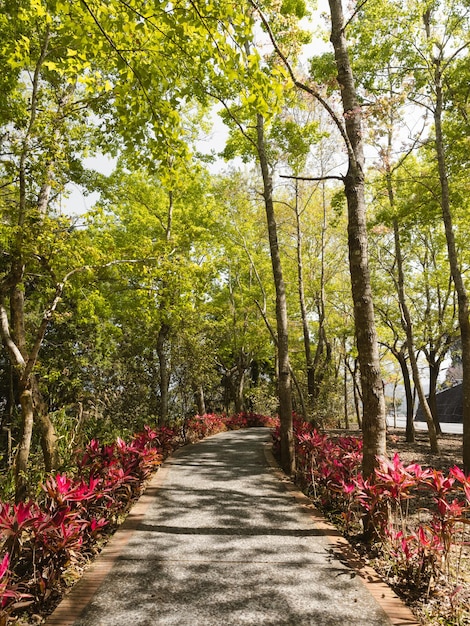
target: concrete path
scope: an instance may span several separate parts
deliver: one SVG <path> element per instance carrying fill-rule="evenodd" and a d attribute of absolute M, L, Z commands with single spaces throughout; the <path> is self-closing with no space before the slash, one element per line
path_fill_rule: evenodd
<path fill-rule="evenodd" d="M 123 528 L 119 530 L 82 580 L 46 622 L 47 626 L 286 626 L 308 625 L 329 626 L 373 626 L 410 625 L 418 623 L 403 605 L 370 571 L 353 569 L 346 563 L 348 546 L 282 475 L 270 466 L 267 442 L 270 438 L 269 430 L 259 428 L 223 433 L 177 451 L 156 474 L 142 498 L 132 510 Z"/>

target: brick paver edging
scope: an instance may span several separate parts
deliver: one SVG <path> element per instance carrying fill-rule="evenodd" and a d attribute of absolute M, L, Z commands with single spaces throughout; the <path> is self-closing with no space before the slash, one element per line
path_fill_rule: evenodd
<path fill-rule="evenodd" d="M 124 522 L 117 530 L 100 553 L 85 572 L 82 577 L 72 588 L 49 617 L 44 621 L 44 626 L 72 626 L 88 604 L 130 539 L 142 520 L 148 507 L 157 495 L 158 490 L 165 479 L 169 468 L 163 464 L 157 471 L 150 480 L 144 492 L 133 506 Z"/>
<path fill-rule="evenodd" d="M 280 468 L 272 452 L 272 445 L 269 441 L 265 447 L 265 456 L 272 470 L 277 476 L 285 488 L 292 496 L 313 519 L 316 527 L 327 537 L 332 547 L 332 551 L 341 561 L 346 562 L 349 566 L 358 576 L 367 589 L 388 616 L 393 626 L 421 626 L 421 623 L 413 613 L 383 580 L 379 576 L 373 568 L 363 563 L 359 556 L 348 541 L 344 538 L 336 527 L 325 519 L 321 513 L 312 502 L 293 482 Z"/>

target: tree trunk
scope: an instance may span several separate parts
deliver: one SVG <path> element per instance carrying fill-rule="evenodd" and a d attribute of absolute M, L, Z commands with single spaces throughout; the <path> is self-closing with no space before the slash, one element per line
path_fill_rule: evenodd
<path fill-rule="evenodd" d="M 385 165 L 387 188 L 389 202 L 393 215 L 393 221 L 395 252 L 397 272 L 397 278 L 396 282 L 401 315 L 401 322 L 406 334 L 408 352 L 412 369 L 413 380 L 428 424 L 428 430 L 431 448 L 433 452 L 437 453 L 437 433 L 441 430 L 436 428 L 435 417 L 431 411 L 431 407 L 424 395 L 422 387 L 414 349 L 413 326 L 406 300 L 404 275 L 403 266 L 403 258 L 401 249 L 400 232 L 398 218 L 395 213 L 395 197 L 392 179 L 391 161 L 392 157 L 392 134 L 389 130 L 388 135 L 387 157 Z M 414 438 L 414 432 L 411 434 L 411 423 L 407 401 L 407 441 L 409 436 Z M 402 373 L 406 370 L 408 372 L 405 359 L 404 366 L 405 370 L 402 368 Z M 430 416 L 434 425 L 430 427 Z M 393 119 L 392 118 L 390 125 L 392 125 Z"/>
<path fill-rule="evenodd" d="M 167 343 L 170 330 L 169 324 L 162 323 L 158 335 L 156 349 L 159 361 L 160 381 L 160 419 L 163 424 L 167 423 L 168 419 L 169 391 L 169 374 L 168 349 Z"/>
<path fill-rule="evenodd" d="M 15 286 L 11 291 L 10 304 L 12 324 L 15 336 L 15 343 L 9 335 L 7 318 L 4 317 L 3 337 L 4 343 L 11 342 L 10 351 L 11 358 L 19 375 L 18 385 L 20 402 L 22 414 L 22 424 L 19 445 L 15 465 L 16 487 L 15 499 L 22 499 L 27 489 L 27 472 L 33 424 L 36 423 L 38 428 L 46 473 L 52 471 L 59 465 L 57 438 L 55 430 L 40 392 L 38 382 L 27 361 L 24 321 L 24 301 L 22 291 Z"/>
<path fill-rule="evenodd" d="M 348 149 L 348 170 L 344 180 L 345 191 L 348 209 L 348 235 L 349 257 L 357 348 L 359 361 L 363 402 L 363 473 L 366 478 L 371 476 L 377 463 L 377 456 L 386 455 L 386 435 L 385 406 L 381 374 L 369 269 L 363 168 L 364 162 L 361 111 L 357 95 L 345 37 L 343 13 L 341 0 L 329 0 L 332 26 L 331 39 L 333 45 L 344 113 L 346 133 L 349 142 Z"/>
<path fill-rule="evenodd" d="M 442 126 L 443 101 L 442 48 L 439 53 L 431 59 L 434 67 L 433 84 L 435 103 L 433 114 L 435 129 L 435 146 L 438 168 L 440 187 L 440 202 L 445 231 L 449 262 L 452 276 L 457 294 L 458 310 L 458 318 L 461 338 L 462 360 L 463 416 L 463 464 L 465 473 L 470 474 L 470 325 L 468 296 L 458 258 L 452 215 L 444 138 Z M 431 22 L 431 9 L 424 13 L 423 19 L 428 41 L 432 41 Z"/>
<path fill-rule="evenodd" d="M 303 333 L 304 347 L 306 365 L 307 381 L 307 389 L 310 408 L 313 407 L 314 387 L 314 373 L 309 328 L 305 301 L 303 271 L 302 238 L 301 218 L 298 203 L 298 182 L 296 179 L 295 184 L 295 207 L 296 229 L 297 265 L 298 293 Z"/>
<path fill-rule="evenodd" d="M 272 179 L 267 158 L 264 134 L 264 120 L 261 114 L 257 114 L 257 148 L 263 183 L 263 192 L 268 228 L 270 250 L 276 294 L 277 346 L 278 366 L 278 381 L 279 411 L 281 438 L 281 465 L 287 474 L 292 474 L 295 470 L 295 456 L 293 432 L 291 384 L 290 368 L 288 346 L 288 324 L 286 296 L 277 233 L 277 229 L 272 192 Z"/>
<path fill-rule="evenodd" d="M 194 393 L 194 398 L 198 415 L 205 415 L 206 411 L 204 392 L 202 385 L 200 385 L 195 388 Z"/>
<path fill-rule="evenodd" d="M 462 352 L 463 394 L 463 465 L 466 473 L 470 475 L 470 328 L 468 295 L 459 263 L 453 225 L 445 151 L 442 127 L 442 121 L 443 99 L 440 68 L 437 60 L 436 62 L 435 78 L 436 102 L 434 117 L 436 140 L 436 154 L 437 158 L 441 191 L 441 207 L 445 230 L 449 261 L 452 275 L 458 298 L 458 316 L 461 339 Z"/>
<path fill-rule="evenodd" d="M 244 359 L 243 355 L 240 356 L 239 365 L 237 371 L 238 375 L 234 390 L 235 394 L 234 400 L 235 408 L 235 413 L 238 414 L 243 411 L 244 403 L 244 392 L 245 372 Z"/>
<path fill-rule="evenodd" d="M 426 421 L 429 435 L 431 452 L 435 454 L 439 453 L 436 431 L 432 414 L 422 386 L 414 346 L 412 321 L 406 301 L 404 282 L 403 262 L 401 248 L 398 218 L 394 216 L 393 221 L 395 249 L 395 254 L 397 266 L 398 282 L 398 291 L 399 301 L 402 317 L 402 324 L 406 334 L 407 340 L 407 346 L 412 372 L 413 380 Z"/>
<path fill-rule="evenodd" d="M 362 430 L 362 415 L 361 411 L 362 399 L 360 392 L 359 386 L 357 380 L 357 359 L 355 362 L 355 366 L 354 370 L 352 374 L 353 378 L 353 393 L 356 417 L 359 429 Z"/>
<path fill-rule="evenodd" d="M 321 241 L 320 260 L 321 264 L 320 277 L 320 290 L 317 296 L 318 330 L 317 344 L 312 369 L 313 374 L 311 383 L 312 389 L 312 395 L 314 402 L 314 407 L 317 407 L 317 402 L 325 376 L 330 366 L 332 353 L 330 344 L 327 338 L 325 324 L 326 320 L 325 309 L 325 245 L 326 223 L 326 212 L 327 204 L 325 192 L 325 185 L 323 181 L 322 188 L 322 196 L 323 214 L 321 232 Z"/>
<path fill-rule="evenodd" d="M 45 470 L 49 472 L 55 469 L 58 465 L 58 457 L 57 436 L 41 396 L 37 380 L 32 371 L 37 355 L 34 351 L 28 356 L 26 349 L 26 336 L 24 324 L 24 300 L 23 293 L 16 283 L 10 290 L 10 302 L 11 322 L 14 335 L 10 336 L 10 331 L 7 313 L 2 303 L 1 308 L 1 336 L 8 353 L 10 361 L 18 375 L 18 390 L 22 414 L 22 422 L 20 438 L 15 463 L 15 498 L 19 500 L 23 499 L 27 491 L 27 473 L 33 425 L 35 421 L 39 429 L 41 445 L 43 453 Z M 44 326 L 47 322 L 45 317 L 35 342 L 40 344 L 43 336 Z"/>
<path fill-rule="evenodd" d="M 30 381 L 34 413 L 34 420 L 38 428 L 43 456 L 45 471 L 50 473 L 57 468 L 59 464 L 58 443 L 58 438 L 53 424 L 48 413 L 46 405 L 41 394 L 36 376 L 31 373 Z"/>
<path fill-rule="evenodd" d="M 395 352 L 395 355 L 400 365 L 405 392 L 406 406 L 406 431 L 405 435 L 407 443 L 413 443 L 415 440 L 414 415 L 414 402 L 409 370 L 408 367 L 405 353 L 401 350 Z"/>
<path fill-rule="evenodd" d="M 436 396 L 437 390 L 437 383 L 440 370 L 440 360 L 435 358 L 435 351 L 431 351 L 428 358 L 429 370 L 429 384 L 428 401 L 436 431 L 437 436 L 443 435 L 439 419 Z"/>
<path fill-rule="evenodd" d="M 28 465 L 34 421 L 34 412 L 33 407 L 32 394 L 30 389 L 23 389 L 20 394 L 20 401 L 22 412 L 22 423 L 20 437 L 14 465 L 15 467 L 15 500 L 17 503 L 26 499 L 28 492 Z"/>
<path fill-rule="evenodd" d="M 39 416 L 36 412 L 35 400 L 39 390 L 33 372 L 50 317 L 55 309 L 63 285 L 56 287 L 56 296 L 50 308 L 45 313 L 36 333 L 32 338 L 32 346 L 29 352 L 26 343 L 23 284 L 25 263 L 24 256 L 24 242 L 27 225 L 27 217 L 30 206 L 27 195 L 28 179 L 28 160 L 31 148 L 31 138 L 34 137 L 39 103 L 41 69 L 46 59 L 51 35 L 49 26 L 46 26 L 38 59 L 31 77 L 32 81 L 29 102 L 29 118 L 26 125 L 19 156 L 17 176 L 18 188 L 18 198 L 16 223 L 17 229 L 10 256 L 11 263 L 10 270 L 5 272 L 0 287 L 0 333 L 7 352 L 11 367 L 17 377 L 18 395 L 22 412 L 21 434 L 15 461 L 16 500 L 23 498 L 27 491 L 27 471 L 34 418 L 39 419 L 40 432 L 46 470 L 51 471 L 57 464 L 57 440 L 52 423 L 45 412 Z M 46 214 L 51 190 L 53 162 L 44 163 L 44 177 L 37 200 L 36 207 L 42 220 Z M 11 324 L 4 304 L 9 297 Z M 63 112 L 61 108 L 66 100 L 62 104 L 57 113 L 57 120 L 61 119 Z M 67 87 L 66 93 L 72 93 L 75 87 Z"/>

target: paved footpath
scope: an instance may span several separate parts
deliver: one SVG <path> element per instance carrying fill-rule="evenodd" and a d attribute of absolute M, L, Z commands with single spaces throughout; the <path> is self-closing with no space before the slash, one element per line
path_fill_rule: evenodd
<path fill-rule="evenodd" d="M 178 450 L 155 475 L 145 493 L 134 507 L 122 528 L 117 532 L 84 577 L 47 620 L 46 626 L 322 626 L 409 626 L 418 624 L 409 611 L 370 570 L 350 567 L 348 545 L 281 473 L 273 467 L 268 444 L 271 435 L 267 429 L 257 428 L 223 433 Z"/>

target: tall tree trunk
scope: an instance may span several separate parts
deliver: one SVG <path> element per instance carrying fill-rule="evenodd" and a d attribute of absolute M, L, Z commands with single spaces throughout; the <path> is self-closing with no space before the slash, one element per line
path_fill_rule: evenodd
<path fill-rule="evenodd" d="M 401 350 L 397 350 L 395 354 L 401 369 L 403 382 L 405 391 L 406 409 L 406 432 L 405 434 L 406 442 L 411 443 L 415 442 L 414 413 L 414 402 L 409 370 L 405 353 Z"/>
<path fill-rule="evenodd" d="M 237 371 L 237 379 L 234 386 L 234 393 L 235 413 L 240 413 L 243 411 L 244 403 L 244 393 L 245 373 L 246 369 L 245 364 L 245 358 L 243 354 L 240 354 L 238 362 Z"/>
<path fill-rule="evenodd" d="M 441 208 L 445 230 L 449 261 L 452 275 L 458 298 L 458 316 L 461 339 L 462 352 L 463 394 L 463 463 L 465 472 L 470 475 L 470 328 L 468 296 L 458 258 L 453 225 L 445 151 L 442 127 L 443 96 L 442 91 L 442 79 L 439 65 L 436 60 L 435 80 L 436 102 L 434 117 L 436 140 L 436 154 L 437 158 L 441 191 Z"/>
<path fill-rule="evenodd" d="M 19 443 L 14 464 L 15 470 L 15 500 L 17 503 L 26 499 L 28 492 L 28 464 L 30 452 L 34 420 L 34 412 L 33 407 L 32 394 L 30 389 L 23 389 L 20 394 L 20 401 L 22 413 L 22 422 Z"/>
<path fill-rule="evenodd" d="M 392 158 L 392 139 L 393 115 L 391 116 L 388 133 L 387 153 L 385 161 L 385 166 L 387 189 L 389 203 L 393 214 L 393 221 L 396 263 L 398 277 L 396 281 L 400 308 L 402 325 L 405 331 L 413 379 L 427 422 L 431 448 L 433 452 L 437 453 L 437 435 L 440 431 L 440 425 L 436 425 L 435 410 L 433 413 L 430 402 L 425 398 L 423 391 L 414 349 L 413 326 L 406 300 L 403 261 L 401 246 L 399 222 L 395 212 L 395 197 L 393 185 L 391 164 Z M 407 441 L 409 436 L 414 438 L 414 432 L 411 434 L 411 425 L 409 417 L 408 402 L 407 405 Z M 430 427 L 430 416 L 434 425 Z M 405 359 L 405 366 L 407 372 L 408 370 Z M 389 94 L 392 98 L 393 93 Z M 431 391 L 429 396 L 431 399 Z"/>
<path fill-rule="evenodd" d="M 431 452 L 438 454 L 439 450 L 436 431 L 432 414 L 422 386 L 414 346 L 412 321 L 406 301 L 404 282 L 403 262 L 401 248 L 398 218 L 394 216 L 393 220 L 396 264 L 397 263 L 399 301 L 402 317 L 402 324 L 406 334 L 408 352 L 415 388 L 418 394 L 419 400 L 427 423 Z"/>
<path fill-rule="evenodd" d="M 37 414 L 35 403 L 39 398 L 39 390 L 33 371 L 49 320 L 57 305 L 64 284 L 56 286 L 56 296 L 50 308 L 45 312 L 29 353 L 26 344 L 26 333 L 24 321 L 24 292 L 23 288 L 24 268 L 24 241 L 27 224 L 27 215 L 30 207 L 27 196 L 28 163 L 31 147 L 31 137 L 34 136 L 39 104 L 40 74 L 47 55 L 51 35 L 49 26 L 44 30 L 39 57 L 32 75 L 30 96 L 29 117 L 26 125 L 19 157 L 17 178 L 18 182 L 17 229 L 16 236 L 12 250 L 10 271 L 5 275 L 0 286 L 0 332 L 12 368 L 18 377 L 17 385 L 22 414 L 21 436 L 15 461 L 16 498 L 21 499 L 27 491 L 27 472 L 33 424 L 35 419 L 38 423 L 46 470 L 49 471 L 55 468 L 58 460 L 57 441 L 53 425 L 46 411 Z M 53 171 L 53 160 L 44 165 L 44 177 L 37 200 L 36 207 L 42 219 L 46 214 L 51 191 L 51 182 Z M 59 124 L 63 114 L 62 108 L 67 100 L 62 100 L 58 108 L 56 121 Z M 5 302 L 8 296 L 10 304 L 11 334 Z M 66 94 L 72 94 L 74 87 L 67 87 Z M 59 134 L 59 125 L 54 134 Z"/>
<path fill-rule="evenodd" d="M 272 178 L 267 157 L 264 133 L 264 120 L 261 114 L 257 114 L 257 148 L 263 183 L 263 192 L 268 228 L 270 250 L 276 294 L 277 346 L 278 366 L 278 379 L 279 411 L 281 438 L 281 464 L 286 474 L 292 474 L 295 470 L 295 456 L 293 432 L 291 381 L 288 345 L 288 324 L 286 294 L 279 249 L 272 191 Z"/>
<path fill-rule="evenodd" d="M 353 384 L 353 393 L 356 417 L 359 429 L 363 430 L 362 429 L 362 416 L 361 412 L 362 398 L 360 390 L 357 379 L 357 359 L 355 359 L 354 368 L 351 372 Z M 348 367 L 349 369 L 349 362 Z"/>
<path fill-rule="evenodd" d="M 171 324 L 167 321 L 162 321 L 157 337 L 156 350 L 159 362 L 160 396 L 160 419 L 163 424 L 167 423 L 169 418 L 168 412 L 169 402 L 170 369 L 169 358 L 169 339 L 171 331 Z M 172 230 L 174 203 L 174 195 L 171 189 L 168 192 L 167 218 L 164 226 L 165 240 L 170 243 L 172 235 Z M 159 305 L 159 310 L 163 319 L 168 319 L 169 310 L 168 309 L 169 305 L 168 298 L 163 297 Z M 166 280 L 162 280 L 162 293 L 164 294 L 168 287 Z"/>
<path fill-rule="evenodd" d="M 2 305 L 1 314 L 1 333 L 3 342 L 7 349 L 11 362 L 14 366 L 18 376 L 18 391 L 22 416 L 22 424 L 20 434 L 20 438 L 15 461 L 15 497 L 17 501 L 23 499 L 27 491 L 27 474 L 33 425 L 35 422 L 38 427 L 43 454 L 45 470 L 49 472 L 55 469 L 59 464 L 57 438 L 55 430 L 40 392 L 38 382 L 32 370 L 38 354 L 33 351 L 28 355 L 26 348 L 26 336 L 24 324 L 24 299 L 22 290 L 16 285 L 10 290 L 10 314 L 13 333 L 11 337 L 6 311 Z M 36 344 L 40 345 L 48 319 L 46 315 L 38 332 Z"/>
<path fill-rule="evenodd" d="M 438 415 L 436 394 L 437 392 L 437 385 L 440 368 L 440 360 L 436 359 L 436 355 L 435 351 L 430 351 L 428 359 L 429 369 L 429 383 L 428 402 L 431 412 L 437 435 L 442 435 L 442 431 Z"/>
<path fill-rule="evenodd" d="M 452 276 L 457 294 L 458 306 L 458 317 L 461 339 L 462 354 L 463 422 L 463 465 L 466 473 L 470 475 L 470 325 L 468 296 L 458 258 L 452 216 L 444 137 L 442 126 L 443 100 L 442 49 L 437 56 L 433 56 L 432 61 L 434 68 L 433 84 L 435 99 L 433 114 L 435 129 L 435 148 L 437 160 L 440 185 L 440 202 L 445 231 L 449 262 Z M 431 23 L 431 8 L 422 15 L 428 40 L 432 40 Z"/>
<path fill-rule="evenodd" d="M 406 342 L 412 370 L 412 375 L 414 383 L 420 399 L 423 398 L 423 402 L 422 406 L 428 423 L 428 428 L 430 440 L 431 450 L 436 452 L 437 442 L 435 428 L 429 429 L 430 408 L 424 395 L 423 391 L 415 354 L 412 321 L 406 301 L 404 278 L 403 261 L 401 247 L 400 234 L 398 218 L 395 213 L 395 196 L 393 187 L 391 166 L 392 150 L 392 136 L 390 130 L 388 136 L 387 156 L 385 165 L 386 175 L 387 190 L 390 207 L 393 213 L 393 221 L 395 254 L 397 273 L 396 283 L 401 314 L 401 322 L 406 335 Z M 407 408 L 406 441 L 414 440 L 414 425 L 411 431 L 412 423 L 413 405 L 410 407 L 407 396 Z M 406 389 L 406 384 L 409 384 L 409 373 L 404 354 L 403 359 L 400 363 L 404 377 L 405 391 Z"/>
<path fill-rule="evenodd" d="M 349 400 L 348 395 L 348 388 L 347 373 L 348 371 L 346 359 L 347 360 L 346 354 L 344 357 L 344 369 L 343 374 L 344 378 L 343 383 L 343 396 L 344 408 L 345 428 L 349 430 L 349 409 L 348 404 Z"/>
<path fill-rule="evenodd" d="M 22 318 L 23 310 L 19 303 L 22 303 L 22 294 L 15 283 L 10 292 L 10 308 L 13 327 L 19 335 L 19 339 L 16 343 L 11 334 L 6 310 L 2 300 L 0 310 L 0 324 L 2 340 L 9 356 L 10 362 L 18 375 L 18 394 L 21 408 L 22 418 L 20 436 L 15 459 L 15 499 L 17 503 L 27 497 L 28 478 L 27 474 L 34 420 L 34 413 L 32 393 L 22 375 L 26 367 L 26 362 L 23 354 L 25 347 Z"/>
<path fill-rule="evenodd" d="M 202 385 L 198 385 L 194 390 L 194 398 L 198 415 L 204 415 L 206 412 L 206 407 L 205 402 L 204 391 Z"/>
<path fill-rule="evenodd" d="M 314 380 L 313 361 L 311 347 L 310 336 L 305 299 L 303 273 L 302 236 L 301 218 L 298 199 L 298 180 L 295 180 L 295 203 L 296 233 L 297 265 L 298 293 L 303 334 L 304 348 L 306 365 L 307 379 L 307 388 L 310 407 L 313 406 L 314 384 Z"/>
<path fill-rule="evenodd" d="M 313 371 L 312 390 L 315 407 L 317 405 L 317 401 L 321 391 L 321 387 L 331 363 L 332 352 L 330 344 L 327 337 L 326 330 L 325 297 L 325 246 L 326 224 L 326 214 L 327 204 L 325 190 L 325 184 L 323 180 L 322 187 L 322 203 L 323 211 L 321 233 L 320 268 L 320 290 L 317 296 L 318 330 L 317 344 L 313 364 Z"/>
<path fill-rule="evenodd" d="M 41 447 L 43 455 L 45 471 L 50 472 L 57 468 L 59 463 L 58 442 L 58 437 L 51 419 L 48 413 L 47 406 L 43 399 L 36 376 L 32 373 L 30 377 L 30 382 L 34 411 L 34 419 L 39 431 L 40 437 Z"/>
<path fill-rule="evenodd" d="M 160 328 L 157 339 L 156 349 L 159 362 L 160 384 L 160 419 L 163 424 L 167 423 L 168 419 L 169 391 L 169 375 L 168 340 L 170 329 L 169 325 L 163 322 Z"/>
<path fill-rule="evenodd" d="M 302 414 L 304 421 L 308 421 L 308 415 L 307 408 L 301 386 L 293 370 L 289 364 L 290 371 L 290 375 L 298 394 L 298 399 L 301 406 Z M 260 303 L 256 302 L 257 305 L 276 348 L 275 357 L 275 369 L 277 377 L 279 373 L 278 370 L 278 349 L 277 336 L 268 319 L 265 312 L 259 304 Z"/>
<path fill-rule="evenodd" d="M 369 267 L 363 168 L 364 163 L 361 110 L 356 93 L 355 84 L 345 37 L 344 20 L 341 0 L 329 0 L 332 27 L 330 39 L 333 45 L 344 113 L 346 134 L 348 139 L 348 170 L 344 180 L 345 191 L 348 209 L 348 236 L 349 256 L 356 338 L 360 370 L 363 401 L 363 472 L 365 477 L 371 476 L 377 463 L 377 456 L 386 455 L 386 433 L 385 406 L 377 340 Z"/>
<path fill-rule="evenodd" d="M 304 348 L 306 364 L 307 382 L 307 388 L 309 411 L 305 405 L 304 399 L 300 387 L 294 378 L 294 382 L 299 393 L 299 399 L 301 403 L 305 421 L 310 417 L 312 424 L 316 427 L 318 426 L 314 415 L 310 412 L 314 408 L 315 388 L 315 368 L 312 354 L 310 336 L 305 299 L 303 272 L 302 237 L 301 219 L 298 201 L 298 179 L 295 182 L 295 210 L 296 224 L 297 246 L 297 260 L 298 292 L 304 343 Z M 318 343 L 322 340 L 322 332 L 319 333 Z"/>

